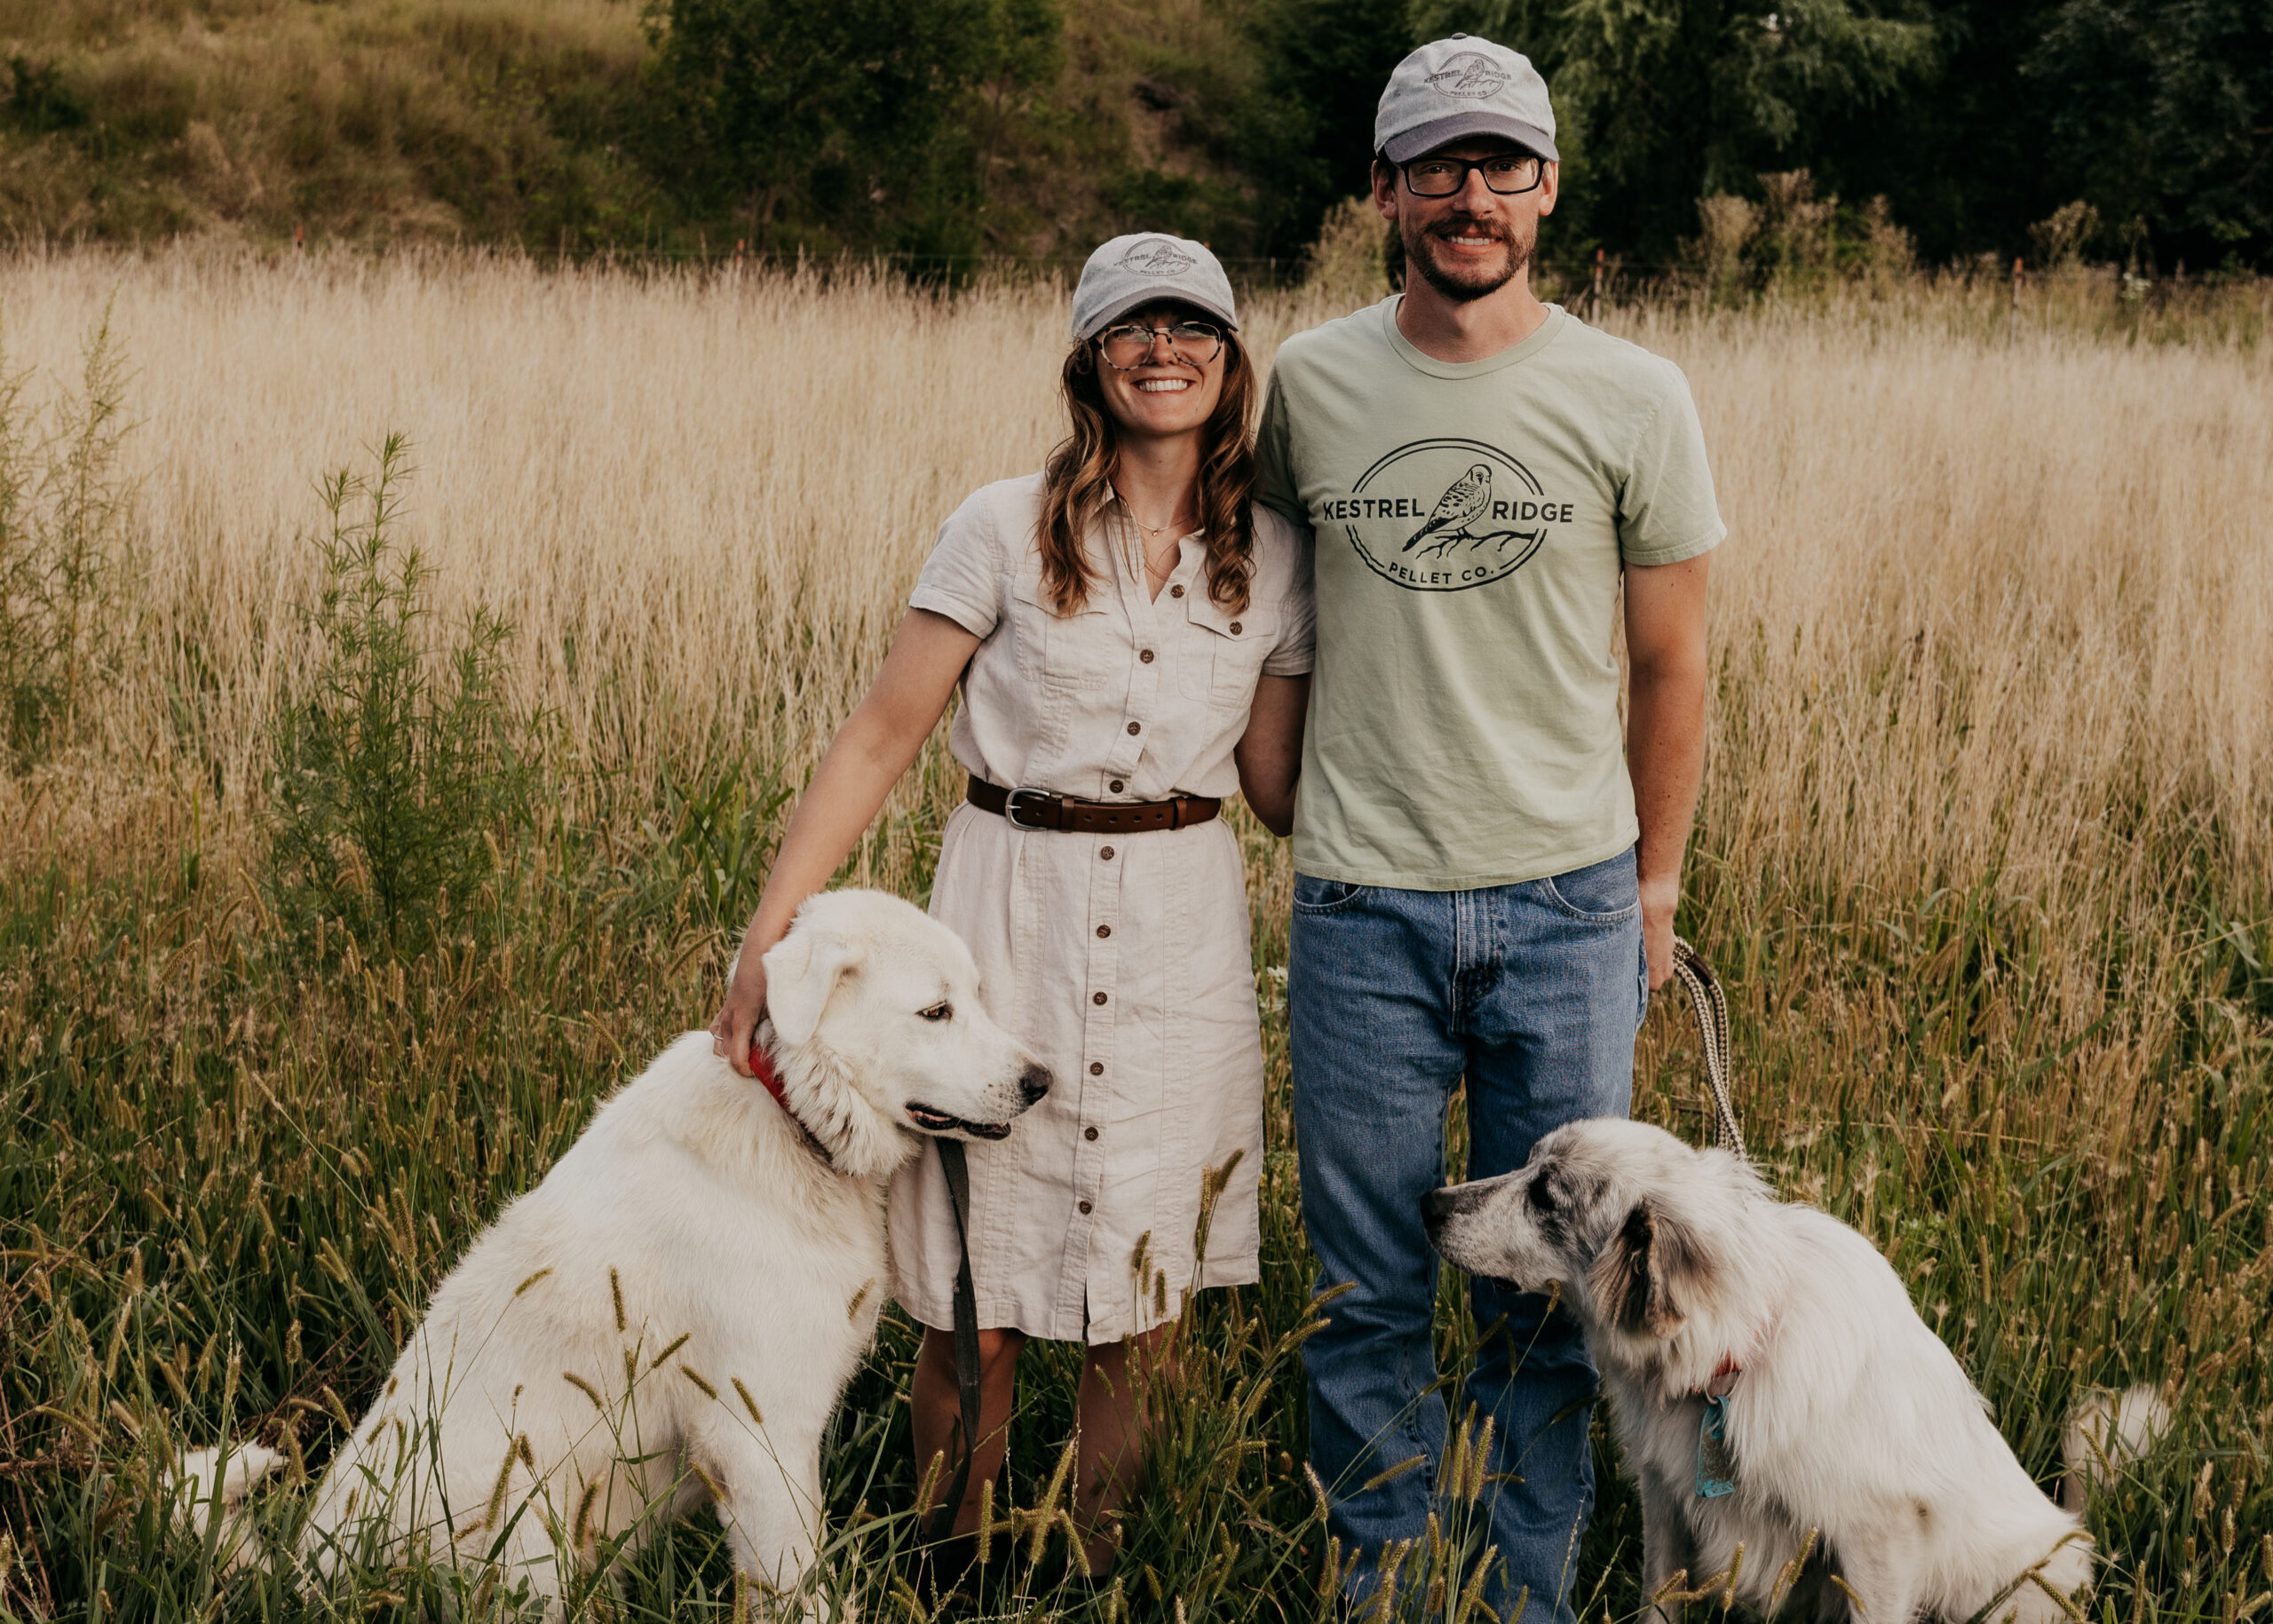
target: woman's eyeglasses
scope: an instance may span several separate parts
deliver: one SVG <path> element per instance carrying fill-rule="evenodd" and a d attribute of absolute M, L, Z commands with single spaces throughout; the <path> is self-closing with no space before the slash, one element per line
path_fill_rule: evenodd
<path fill-rule="evenodd" d="M 1168 360 L 1204 367 L 1221 352 L 1224 342 L 1223 331 L 1206 322 L 1191 321 L 1155 329 L 1134 321 L 1106 329 L 1097 339 L 1101 355 L 1115 370 L 1133 370 L 1153 360 L 1155 339 L 1165 337 L 1168 344 Z"/>

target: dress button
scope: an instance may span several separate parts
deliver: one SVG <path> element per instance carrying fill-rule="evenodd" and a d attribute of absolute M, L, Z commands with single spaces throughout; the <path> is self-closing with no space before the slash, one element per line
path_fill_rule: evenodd
<path fill-rule="evenodd" d="M 1097 928 L 1096 934 L 1100 939 L 1106 939 L 1112 935 L 1111 926 L 1101 924 Z"/>
<path fill-rule="evenodd" d="M 1109 792 L 1117 794 L 1122 792 L 1124 788 L 1124 780 L 1115 779 L 1109 782 Z"/>
<path fill-rule="evenodd" d="M 1242 629 L 1241 622 L 1235 621 L 1230 623 L 1229 630 L 1233 636 L 1241 634 Z"/>
<path fill-rule="evenodd" d="M 1092 1062 L 1089 1066 L 1089 1073 L 1093 1076 L 1101 1075 L 1105 1068 L 1102 1062 Z M 1091 1137 L 1095 1137 L 1093 1131 Z"/>
<path fill-rule="evenodd" d="M 1111 860 L 1115 853 L 1115 849 L 1109 845 L 1102 848 L 1099 853 L 1101 860 Z"/>
<path fill-rule="evenodd" d="M 1107 994 L 1101 990 L 1093 994 L 1093 1003 L 1099 1006 L 1105 1005 L 1107 1002 Z"/>
<path fill-rule="evenodd" d="M 1170 594 L 1172 598 L 1180 598 L 1184 596 L 1184 588 L 1179 584 L 1170 588 Z"/>
<path fill-rule="evenodd" d="M 1090 1127 L 1085 1129 L 1084 1137 L 1086 1140 L 1094 1142 L 1098 1137 L 1098 1129 L 1094 1127 Z"/>
<path fill-rule="evenodd" d="M 1078 1211 L 1084 1216 L 1092 1213 L 1093 1208 L 1092 1203 L 1086 1199 L 1079 1202 Z"/>
<path fill-rule="evenodd" d="M 1132 736 L 1139 734 L 1141 731 L 1141 723 L 1132 720 L 1127 725 L 1127 733 Z"/>
<path fill-rule="evenodd" d="M 1155 657 L 1154 651 L 1147 648 L 1140 652 L 1140 661 L 1144 663 L 1150 663 L 1153 661 Z"/>

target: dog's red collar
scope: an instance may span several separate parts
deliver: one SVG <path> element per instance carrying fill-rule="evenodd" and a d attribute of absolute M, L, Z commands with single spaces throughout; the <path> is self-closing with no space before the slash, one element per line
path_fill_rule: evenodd
<path fill-rule="evenodd" d="M 1733 1354 L 1726 1354 L 1722 1358 L 1706 1385 L 1690 1390 L 1692 1395 L 1712 1400 L 1724 1398 L 1731 1390 L 1744 1371 Z"/>
<path fill-rule="evenodd" d="M 748 1061 L 754 1075 L 783 1111 L 796 1120 L 795 1114 L 786 1097 L 785 1088 L 770 1054 L 754 1041 L 748 1050 Z"/>
<path fill-rule="evenodd" d="M 796 1113 L 787 1098 L 785 1086 L 770 1054 L 753 1038 L 748 1052 L 748 1060 L 753 1074 L 802 1136 L 808 1147 L 833 1170 L 835 1167 L 834 1159 L 826 1147 Z"/>

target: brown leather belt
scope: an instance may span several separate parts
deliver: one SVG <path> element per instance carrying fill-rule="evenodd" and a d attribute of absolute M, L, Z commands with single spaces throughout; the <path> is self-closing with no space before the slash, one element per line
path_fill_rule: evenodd
<path fill-rule="evenodd" d="M 973 775 L 969 781 L 967 800 L 980 810 L 1002 816 L 1017 828 L 1091 834 L 1121 834 L 1179 829 L 1216 818 L 1222 804 L 1218 798 L 1180 796 L 1160 802 L 1099 802 L 1081 800 L 1034 788 L 1006 789 Z"/>

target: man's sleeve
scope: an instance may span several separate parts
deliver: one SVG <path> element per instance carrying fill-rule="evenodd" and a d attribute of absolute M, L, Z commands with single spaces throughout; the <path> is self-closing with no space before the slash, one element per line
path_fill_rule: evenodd
<path fill-rule="evenodd" d="M 1643 566 L 1675 563 L 1709 551 L 1727 535 L 1719 514 L 1700 423 L 1686 379 L 1668 364 L 1670 385 L 1642 430 L 1629 459 L 1619 507 L 1620 556 L 1626 564 Z"/>
<path fill-rule="evenodd" d="M 1307 533 L 1311 519 L 1299 495 L 1299 481 L 1292 466 L 1290 433 L 1280 370 L 1275 367 L 1267 389 L 1255 448 L 1256 478 L 1254 500 L 1284 516 L 1300 530 Z"/>
<path fill-rule="evenodd" d="M 988 490 L 983 489 L 966 500 L 944 523 L 909 601 L 910 607 L 934 612 L 951 619 L 975 636 L 984 638 L 994 631 L 1001 613 L 1002 548 Z"/>

